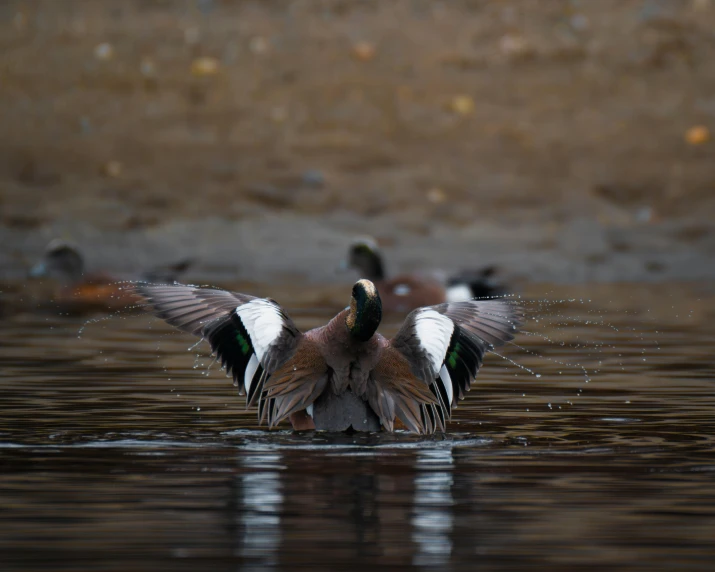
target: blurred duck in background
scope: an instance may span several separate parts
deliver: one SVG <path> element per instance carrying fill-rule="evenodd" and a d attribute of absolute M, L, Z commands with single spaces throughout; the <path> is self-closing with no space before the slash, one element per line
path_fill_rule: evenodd
<path fill-rule="evenodd" d="M 375 240 L 369 237 L 361 237 L 354 240 L 349 249 L 348 259 L 343 265 L 357 270 L 362 278 L 366 278 L 375 284 L 380 294 L 384 311 L 399 313 L 407 312 L 423 306 L 435 305 L 445 302 L 456 302 L 504 294 L 506 289 L 495 279 L 496 268 L 491 266 L 475 270 L 465 270 L 451 276 L 443 277 L 439 271 L 429 274 L 403 274 L 388 279 L 385 274 L 382 256 Z"/>
<path fill-rule="evenodd" d="M 137 296 L 125 286 L 121 281 L 132 280 L 160 283 L 174 283 L 194 262 L 187 259 L 174 264 L 144 272 L 136 276 L 119 276 L 102 271 L 86 273 L 84 259 L 76 245 L 56 238 L 49 243 L 42 258 L 30 271 L 30 277 L 48 279 L 54 283 L 55 289 L 52 300 L 64 310 L 76 312 L 117 310 L 137 303 Z"/>
<path fill-rule="evenodd" d="M 497 277 L 497 267 L 492 265 L 483 268 L 472 270 L 464 270 L 447 278 L 447 301 L 459 301 L 467 299 L 488 297 L 506 294 L 507 290 L 504 284 L 500 283 Z"/>

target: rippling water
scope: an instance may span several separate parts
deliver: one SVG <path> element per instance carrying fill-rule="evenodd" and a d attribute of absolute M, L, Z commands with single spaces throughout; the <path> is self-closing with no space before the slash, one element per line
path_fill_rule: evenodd
<path fill-rule="evenodd" d="M 532 318 L 515 346 L 488 360 L 470 394 L 457 410 L 448 434 L 424 438 L 405 434 L 357 436 L 291 433 L 258 428 L 254 411 L 246 411 L 231 384 L 199 347 L 187 352 L 195 341 L 146 316 L 124 316 L 89 324 L 77 338 L 85 319 L 24 311 L 6 316 L 0 324 L 0 562 L 3 570 L 155 570 L 314 569 L 319 565 L 334 569 L 426 567 L 445 570 L 504 569 L 542 565 L 553 569 L 642 568 L 712 569 L 715 553 L 715 430 L 714 299 L 700 288 L 672 285 L 575 288 L 560 293 L 536 292 L 553 300 L 528 304 Z M 325 321 L 330 312 L 298 305 L 294 315 L 300 326 L 311 327 Z"/>

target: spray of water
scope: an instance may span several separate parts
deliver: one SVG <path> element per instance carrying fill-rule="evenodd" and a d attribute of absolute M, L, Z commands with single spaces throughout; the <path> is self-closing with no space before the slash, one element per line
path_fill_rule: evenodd
<path fill-rule="evenodd" d="M 614 366 L 621 371 L 626 371 L 624 359 L 636 352 L 640 354 L 642 362 L 647 361 L 648 345 L 657 347 L 658 343 L 651 338 L 646 342 L 643 332 L 638 332 L 636 328 L 619 328 L 604 320 L 604 311 L 592 305 L 592 300 L 579 298 L 537 299 L 525 299 L 517 295 L 490 296 L 483 299 L 516 299 L 525 311 L 526 321 L 524 329 L 520 330 L 516 341 L 510 342 L 508 346 L 516 351 L 516 355 L 492 352 L 519 373 L 525 373 L 534 378 L 546 381 L 551 376 L 577 375 L 585 385 L 605 372 L 613 372 Z M 98 324 L 106 324 L 112 320 L 123 319 L 136 315 L 136 310 L 144 309 L 148 304 L 137 303 L 106 316 L 91 318 L 83 324 L 78 333 L 78 338 L 82 338 L 87 329 Z M 218 359 L 212 352 L 210 361 L 206 362 L 207 355 L 198 348 L 205 340 L 201 339 L 187 348 L 189 352 L 195 352 L 193 370 L 201 370 L 202 376 L 209 376 L 212 368 Z M 156 348 L 160 352 L 162 340 L 168 336 L 185 335 L 176 330 L 168 329 L 160 333 Z M 548 409 L 561 408 L 558 403 L 553 403 L 553 396 L 549 396 Z M 627 330 L 630 335 L 628 344 L 624 347 L 623 333 Z M 619 334 L 613 338 L 604 334 L 604 330 Z M 577 388 L 576 396 L 583 395 L 583 388 Z M 573 404 L 570 400 L 564 398 L 564 404 Z M 632 347 L 640 342 L 640 347 Z M 564 357 L 565 351 L 569 357 Z M 126 285 L 134 283 L 120 283 Z"/>

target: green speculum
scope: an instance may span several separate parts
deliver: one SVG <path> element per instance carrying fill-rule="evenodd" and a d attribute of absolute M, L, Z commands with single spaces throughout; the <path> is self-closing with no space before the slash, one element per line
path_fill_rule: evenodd
<path fill-rule="evenodd" d="M 245 355 L 249 353 L 250 349 L 250 345 L 243 335 L 239 332 L 236 336 L 236 339 L 241 348 L 242 353 Z"/>
<path fill-rule="evenodd" d="M 460 349 L 460 345 L 461 344 L 457 343 L 452 351 L 449 355 L 447 360 L 447 364 L 449 368 L 455 369 L 457 365 L 457 361 L 459 354 Z"/>

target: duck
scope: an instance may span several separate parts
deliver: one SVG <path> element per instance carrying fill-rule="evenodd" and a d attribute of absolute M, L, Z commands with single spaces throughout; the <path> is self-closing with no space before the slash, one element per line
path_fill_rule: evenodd
<path fill-rule="evenodd" d="M 137 298 L 121 286 L 121 282 L 127 279 L 104 271 L 86 273 L 84 257 L 77 246 L 71 242 L 60 239 L 54 239 L 47 246 L 41 259 L 29 270 L 30 278 L 44 278 L 50 280 L 56 286 L 53 296 L 53 303 L 65 309 L 74 311 L 117 310 L 137 302 Z M 192 261 L 187 259 L 160 269 L 155 269 L 142 273 L 140 278 L 147 281 L 164 282 L 173 282 L 191 266 Z"/>
<path fill-rule="evenodd" d="M 354 239 L 349 248 L 347 263 L 342 264 L 358 271 L 361 277 L 373 281 L 380 293 L 386 312 L 405 313 L 420 307 L 448 302 L 463 301 L 478 297 L 487 297 L 505 294 L 503 287 L 495 279 L 496 267 L 492 266 L 477 270 L 465 270 L 441 280 L 437 275 L 404 274 L 388 279 L 385 274 L 382 256 L 376 242 L 370 236 Z"/>
<path fill-rule="evenodd" d="M 208 341 L 213 354 L 245 398 L 247 407 L 257 406 L 259 424 L 266 422 L 270 429 L 287 419 L 295 431 L 394 431 L 399 428 L 421 435 L 444 432 L 458 401 L 464 399 L 482 365 L 486 353 L 512 340 L 523 321 L 523 310 L 515 299 L 474 300 L 444 303 L 415 310 L 408 315 L 394 337 L 388 339 L 377 332 L 382 319 L 381 295 L 372 280 L 360 279 L 353 286 L 349 305 L 323 326 L 302 333 L 286 312 L 275 300 L 217 289 L 187 285 L 138 283 L 131 286 L 132 292 L 141 298 L 145 309 L 178 329 Z"/>
<path fill-rule="evenodd" d="M 504 285 L 497 280 L 498 268 L 493 265 L 477 269 L 464 269 L 448 277 L 446 281 L 446 295 L 447 301 L 458 301 L 471 298 L 484 298 L 504 295 L 507 293 Z"/>

